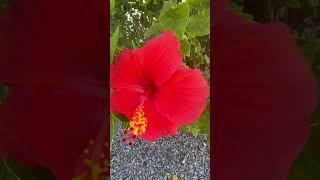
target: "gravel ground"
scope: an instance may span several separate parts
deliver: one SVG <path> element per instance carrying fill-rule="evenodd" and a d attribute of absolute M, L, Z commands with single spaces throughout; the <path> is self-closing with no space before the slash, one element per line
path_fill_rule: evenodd
<path fill-rule="evenodd" d="M 184 179 L 188 180 L 192 179 L 203 180 L 210 179 L 210 170 L 209 163 L 210 165 L 209 149 L 206 143 L 206 139 L 205 135 L 201 135 L 196 138 L 189 133 L 179 132 L 178 135 L 159 139 L 155 142 L 146 142 L 138 138 L 131 147 L 122 142 L 122 128 L 118 123 L 115 129 L 115 135 L 113 141 L 111 153 L 111 166 L 110 171 L 111 175 L 111 179 L 121 179 L 129 180 L 133 179 L 142 180 L 175 180 L 179 179 L 180 180 Z"/>

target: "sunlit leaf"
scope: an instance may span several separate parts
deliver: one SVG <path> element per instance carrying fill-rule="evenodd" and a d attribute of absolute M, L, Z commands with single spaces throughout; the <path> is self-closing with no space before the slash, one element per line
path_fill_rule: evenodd
<path fill-rule="evenodd" d="M 210 17 L 203 14 L 197 14 L 199 15 L 194 15 L 189 17 L 188 23 L 186 28 L 187 32 L 194 36 L 201 36 L 208 35 L 210 32 Z"/>
<path fill-rule="evenodd" d="M 201 135 L 202 134 L 206 134 L 207 139 L 207 143 L 210 148 L 210 103 L 208 103 L 206 108 L 204 112 L 202 114 L 200 118 L 195 124 L 199 127 Z"/>
<path fill-rule="evenodd" d="M 183 37 L 186 27 L 189 15 L 189 6 L 186 4 L 188 3 L 181 3 L 176 7 L 169 10 L 165 13 L 161 14 L 159 18 L 159 22 L 163 25 L 164 29 L 169 30 L 171 30 L 175 32 L 177 36 L 181 39 Z"/>
<path fill-rule="evenodd" d="M 113 139 L 115 131 L 115 117 L 113 113 L 110 113 L 110 150 L 112 147 Z"/>
<path fill-rule="evenodd" d="M 207 143 L 210 148 L 210 104 L 209 102 L 206 108 L 199 119 L 194 124 L 182 127 L 181 130 L 192 133 L 195 137 L 196 136 L 199 134 L 205 134 L 207 138 Z"/>
<path fill-rule="evenodd" d="M 119 35 L 119 28 L 118 26 L 115 32 L 111 38 L 110 41 L 110 63 L 114 62 L 113 61 L 114 56 L 116 48 L 118 43 Z"/>
<path fill-rule="evenodd" d="M 162 9 L 161 7 L 160 13 L 166 13 L 171 7 L 173 3 L 172 0 L 167 0 L 169 1 L 164 1 L 163 4 Z"/>
<path fill-rule="evenodd" d="M 150 2 L 150 0 L 144 0 L 142 5 L 145 6 L 149 4 Z"/>
<path fill-rule="evenodd" d="M 162 24 L 158 23 L 155 23 L 151 25 L 145 33 L 145 35 L 147 38 L 159 35 L 160 34 L 164 31 L 164 28 Z"/>
<path fill-rule="evenodd" d="M 182 55 L 189 57 L 190 55 L 190 49 L 191 47 L 189 41 L 187 39 L 184 39 L 180 40 L 181 45 L 181 49 L 180 47 L 182 53 L 184 54 Z"/>
<path fill-rule="evenodd" d="M 115 5 L 115 0 L 110 0 L 110 16 L 113 16 L 114 15 Z"/>

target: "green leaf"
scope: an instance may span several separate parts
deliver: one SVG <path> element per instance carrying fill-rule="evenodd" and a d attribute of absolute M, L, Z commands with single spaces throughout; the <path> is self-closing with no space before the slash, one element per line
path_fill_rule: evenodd
<path fill-rule="evenodd" d="M 113 113 L 110 113 L 110 151 L 112 147 L 112 144 L 114 136 L 115 130 L 114 132 L 115 126 L 115 122 L 116 124 L 115 119 L 115 117 Z"/>
<path fill-rule="evenodd" d="M 198 128 L 193 128 L 191 131 L 191 132 L 193 135 L 193 136 L 197 137 L 200 131 L 200 129 Z"/>
<path fill-rule="evenodd" d="M 208 103 L 208 104 L 201 116 L 194 124 L 186 126 L 184 126 L 180 129 L 183 131 L 192 133 L 195 137 L 199 135 L 197 134 L 206 134 L 207 138 L 207 143 L 210 148 L 210 103 Z"/>
<path fill-rule="evenodd" d="M 184 56 L 185 56 L 189 57 L 190 55 L 190 49 L 191 47 L 189 41 L 186 39 L 182 39 L 181 41 L 180 39 L 181 47 L 180 49 Z"/>
<path fill-rule="evenodd" d="M 200 118 L 195 124 L 199 127 L 201 135 L 202 134 L 206 134 L 207 136 L 207 143 L 210 148 L 210 103 L 208 103 L 206 108 L 202 114 Z"/>
<path fill-rule="evenodd" d="M 113 16 L 114 15 L 115 7 L 115 0 L 110 0 L 110 16 Z"/>
<path fill-rule="evenodd" d="M 210 12 L 211 12 L 210 8 L 205 8 L 204 11 L 205 15 L 210 17 Z M 210 6 L 211 5 L 207 6 L 210 7 Z"/>
<path fill-rule="evenodd" d="M 310 138 L 308 142 L 305 146 L 303 152 L 302 152 L 294 163 L 291 169 L 289 176 L 288 176 L 287 180 L 319 180 L 320 178 L 320 147 L 320 129 L 315 127 L 312 131 Z"/>
<path fill-rule="evenodd" d="M 160 25 L 161 24 L 162 24 L 165 30 L 171 30 L 176 33 L 177 37 L 178 36 L 181 40 L 183 36 L 185 31 L 189 15 L 189 7 L 187 3 L 181 3 L 176 6 L 177 7 L 172 8 L 165 13 L 162 13 L 159 18 Z"/>
<path fill-rule="evenodd" d="M 145 0 L 143 4 L 141 5 L 143 6 L 147 6 L 150 2 L 150 0 Z"/>
<path fill-rule="evenodd" d="M 199 15 L 194 15 L 189 18 L 186 29 L 188 34 L 192 34 L 192 36 L 201 36 L 208 35 L 210 32 L 210 17 L 203 14 L 197 14 Z"/>
<path fill-rule="evenodd" d="M 8 95 L 8 87 L 3 85 L 0 85 L 0 104 L 2 104 L 6 99 Z"/>
<path fill-rule="evenodd" d="M 308 63 L 311 65 L 315 64 L 320 53 L 320 40 L 306 40 L 298 42 L 300 48 L 301 48 Z"/>
<path fill-rule="evenodd" d="M 163 4 L 162 9 L 161 7 L 160 13 L 166 13 L 171 7 L 173 3 L 172 0 L 168 0 L 170 1 L 164 1 Z"/>
<path fill-rule="evenodd" d="M 118 43 L 119 35 L 119 28 L 118 26 L 115 32 L 111 38 L 110 41 L 110 63 L 114 62 L 113 61 L 114 56 L 116 48 Z"/>
<path fill-rule="evenodd" d="M 114 17 L 110 17 L 110 33 L 113 34 L 115 33 L 117 26 L 118 28 L 118 23 L 116 19 Z"/>
<path fill-rule="evenodd" d="M 129 129 L 130 128 L 129 121 L 121 121 L 122 128 L 125 129 Z"/>
<path fill-rule="evenodd" d="M 286 3 L 286 5 L 290 8 L 301 8 L 301 5 L 300 0 L 287 0 Z"/>
<path fill-rule="evenodd" d="M 123 129 L 128 129 L 129 127 L 129 121 L 127 117 L 121 114 L 114 114 L 115 118 L 120 121 Z"/>
<path fill-rule="evenodd" d="M 196 9 L 195 13 L 204 12 L 204 11 L 209 14 L 206 15 L 210 15 L 210 0 L 188 0 L 186 1 L 190 7 L 191 9 L 192 7 L 195 11 Z"/>
<path fill-rule="evenodd" d="M 129 121 L 127 119 L 124 115 L 111 113 L 110 116 L 110 145 L 111 143 L 110 148 L 111 149 L 114 136 L 115 132 L 115 129 L 114 131 L 117 121 L 121 123 L 121 124 L 124 129 L 128 129 L 129 125 Z"/>
<path fill-rule="evenodd" d="M 117 120 L 121 121 L 122 122 L 128 122 L 128 121 L 127 117 L 121 114 L 114 114 L 113 112 L 113 114 Z"/>
<path fill-rule="evenodd" d="M 196 43 L 195 50 L 194 50 L 196 54 L 202 55 L 201 54 L 201 44 L 197 41 Z"/>
<path fill-rule="evenodd" d="M 145 35 L 147 38 L 151 37 L 156 36 L 162 33 L 164 30 L 163 26 L 159 23 L 154 23 L 154 25 L 153 23 L 145 33 Z"/>

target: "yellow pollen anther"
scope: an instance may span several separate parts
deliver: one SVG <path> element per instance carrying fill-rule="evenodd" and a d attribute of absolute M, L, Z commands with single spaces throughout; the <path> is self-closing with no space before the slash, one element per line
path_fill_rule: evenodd
<path fill-rule="evenodd" d="M 134 115 L 129 123 L 129 124 L 132 129 L 132 133 L 137 136 L 145 133 L 148 121 L 146 117 L 145 116 L 144 111 L 144 107 L 143 105 L 139 105 L 136 110 Z"/>

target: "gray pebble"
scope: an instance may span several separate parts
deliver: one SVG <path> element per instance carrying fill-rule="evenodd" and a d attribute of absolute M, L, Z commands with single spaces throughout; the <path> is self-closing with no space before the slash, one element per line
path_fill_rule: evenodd
<path fill-rule="evenodd" d="M 199 135 L 198 137 L 194 137 L 190 134 L 179 131 L 177 135 L 159 139 L 155 142 L 147 142 L 138 138 L 130 148 L 127 144 L 122 142 L 122 127 L 117 123 L 115 130 L 115 135 L 113 141 L 111 152 L 111 162 L 110 173 L 111 179 L 118 180 L 123 179 L 138 180 L 169 179 L 171 180 L 173 175 L 177 175 L 179 180 L 186 179 L 193 179 L 210 180 L 210 157 L 205 135 Z"/>

